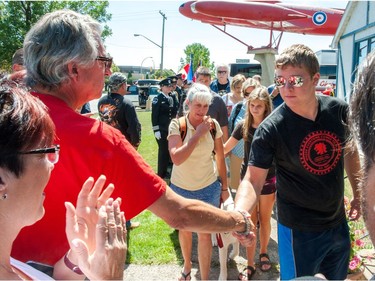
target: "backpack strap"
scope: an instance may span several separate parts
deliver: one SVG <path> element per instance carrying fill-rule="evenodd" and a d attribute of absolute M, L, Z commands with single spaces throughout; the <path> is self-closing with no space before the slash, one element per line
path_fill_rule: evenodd
<path fill-rule="evenodd" d="M 242 102 L 238 102 L 235 107 L 234 118 L 233 116 L 232 123 L 232 130 L 233 132 L 234 128 L 236 118 L 241 110 L 242 106 L 243 106 L 243 102 L 241 101 Z"/>
<path fill-rule="evenodd" d="M 211 124 L 210 133 L 211 135 L 213 140 L 215 141 L 216 134 L 216 130 L 215 123 L 213 123 Z"/>
<path fill-rule="evenodd" d="M 186 137 L 187 131 L 187 127 L 186 116 L 183 116 L 178 118 L 179 129 L 182 142 L 183 142 Z"/>

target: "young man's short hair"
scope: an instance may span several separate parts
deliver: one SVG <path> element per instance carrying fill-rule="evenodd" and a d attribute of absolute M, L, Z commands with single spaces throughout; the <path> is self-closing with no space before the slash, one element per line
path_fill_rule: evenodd
<path fill-rule="evenodd" d="M 294 44 L 284 50 L 276 60 L 275 65 L 276 69 L 281 69 L 288 66 L 299 67 L 305 67 L 311 76 L 311 77 L 315 74 L 319 72 L 319 63 L 317 58 L 314 52 L 308 47 L 302 44 Z"/>
<path fill-rule="evenodd" d="M 197 68 L 196 72 L 196 76 L 198 79 L 199 75 L 205 76 L 207 76 L 211 77 L 211 73 L 210 71 L 207 67 L 201 66 Z"/>

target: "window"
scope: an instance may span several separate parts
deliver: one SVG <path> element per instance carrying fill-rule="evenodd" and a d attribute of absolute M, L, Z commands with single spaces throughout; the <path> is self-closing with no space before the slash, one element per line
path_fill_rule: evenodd
<path fill-rule="evenodd" d="M 352 81 L 354 81 L 354 77 L 356 76 L 357 68 L 370 52 L 375 49 L 375 37 L 372 37 L 355 43 L 355 50 L 354 67 L 353 72 Z"/>
<path fill-rule="evenodd" d="M 255 63 L 244 64 L 238 63 L 234 63 L 229 65 L 230 71 L 230 77 L 233 77 L 238 74 L 243 74 L 246 78 L 251 77 L 255 75 L 261 75 L 262 73 L 261 64 Z"/>

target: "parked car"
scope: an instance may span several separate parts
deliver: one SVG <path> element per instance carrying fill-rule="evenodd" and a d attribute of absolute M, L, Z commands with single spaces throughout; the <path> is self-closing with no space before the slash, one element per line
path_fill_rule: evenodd
<path fill-rule="evenodd" d="M 160 89 L 159 84 L 160 80 L 154 79 L 141 79 L 143 80 L 138 80 L 135 84 L 131 85 L 128 86 L 128 92 L 127 97 L 133 102 L 134 106 L 140 107 L 142 108 L 146 108 L 146 103 L 149 98 L 152 100 L 158 93 L 159 89 Z"/>

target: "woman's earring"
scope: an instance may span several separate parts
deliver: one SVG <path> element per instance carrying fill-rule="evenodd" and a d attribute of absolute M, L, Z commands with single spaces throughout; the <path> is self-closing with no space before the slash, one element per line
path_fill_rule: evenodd
<path fill-rule="evenodd" d="M 3 200 L 7 199 L 7 194 L 5 192 L 5 194 L 1 196 L 1 200 Z"/>

